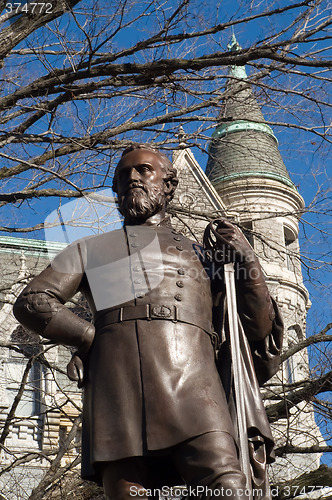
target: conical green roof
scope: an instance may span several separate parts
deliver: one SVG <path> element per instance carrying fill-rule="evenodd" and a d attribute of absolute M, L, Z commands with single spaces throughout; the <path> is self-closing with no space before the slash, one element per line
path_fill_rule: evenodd
<path fill-rule="evenodd" d="M 260 107 L 248 81 L 244 66 L 231 66 L 229 72 L 223 102 L 216 129 L 213 134 L 209 149 L 209 158 L 206 169 L 206 174 L 213 184 L 218 184 L 222 182 L 241 177 L 264 177 L 276 179 L 290 186 L 295 187 L 291 180 L 278 148 L 278 142 L 271 128 L 266 123 Z M 233 34 L 231 44 L 227 47 L 232 51 L 238 51 L 240 47 Z"/>

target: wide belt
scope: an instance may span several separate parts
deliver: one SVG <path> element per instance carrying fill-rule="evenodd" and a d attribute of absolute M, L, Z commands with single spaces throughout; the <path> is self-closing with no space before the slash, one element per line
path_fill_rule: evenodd
<path fill-rule="evenodd" d="M 169 320 L 175 323 L 178 322 L 184 323 L 199 327 L 209 334 L 213 333 L 213 327 L 211 322 L 191 311 L 181 308 L 176 305 L 160 304 L 147 304 L 143 305 L 125 306 L 100 313 L 96 312 L 94 323 L 97 330 L 112 324 L 133 320 L 138 320 L 142 319 L 150 321 L 153 320 Z"/>

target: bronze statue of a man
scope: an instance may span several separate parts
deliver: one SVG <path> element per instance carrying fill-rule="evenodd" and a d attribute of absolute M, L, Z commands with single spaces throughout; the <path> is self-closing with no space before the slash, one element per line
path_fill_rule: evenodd
<path fill-rule="evenodd" d="M 102 482 L 108 499 L 126 498 L 145 495 L 144 490 L 182 484 L 195 488 L 200 487 L 200 498 L 211 497 L 211 489 L 217 491 L 216 496 L 236 499 L 245 497 L 245 478 L 240 469 L 234 428 L 224 390 L 215 362 L 215 328 L 213 314 L 222 302 L 224 291 L 222 273 L 223 262 L 218 262 L 199 245 L 173 229 L 165 213 L 177 185 L 176 171 L 166 157 L 150 146 L 136 145 L 125 150 L 115 172 L 113 189 L 118 195 L 119 208 L 124 217 L 124 225 L 121 229 L 81 240 L 69 246 L 38 276 L 23 290 L 14 307 L 15 316 L 22 324 L 53 342 L 78 347 L 68 367 L 68 376 L 84 387 L 82 455 L 82 477 Z M 238 309 L 249 341 L 256 345 L 265 344 L 274 328 L 274 344 L 280 344 L 281 332 L 275 325 L 275 313 L 258 261 L 251 247 L 239 229 L 224 219 L 218 223 L 219 242 L 216 256 L 227 255 L 231 252 L 238 270 L 237 285 Z M 64 305 L 78 291 L 86 297 L 94 317 L 93 324 L 78 317 Z M 219 361 L 222 371 L 224 362 L 222 357 Z"/>

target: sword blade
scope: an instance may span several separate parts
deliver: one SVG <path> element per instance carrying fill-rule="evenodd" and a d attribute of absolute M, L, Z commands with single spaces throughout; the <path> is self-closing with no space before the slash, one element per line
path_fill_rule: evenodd
<path fill-rule="evenodd" d="M 236 293 L 233 263 L 224 264 L 224 271 L 226 291 L 226 295 L 230 340 L 230 344 L 232 361 L 237 420 L 239 439 L 240 462 L 241 468 L 246 477 L 246 486 L 250 493 L 249 499 L 252 500 L 252 487 L 251 472 L 249 454 L 247 429 L 245 413 L 245 401 L 243 387 L 243 364 L 241 358 L 240 338 L 239 337 L 238 318 L 236 298 Z"/>

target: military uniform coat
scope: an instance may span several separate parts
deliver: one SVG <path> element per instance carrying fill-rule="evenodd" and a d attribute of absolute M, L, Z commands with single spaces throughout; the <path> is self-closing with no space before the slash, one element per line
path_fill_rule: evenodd
<path fill-rule="evenodd" d="M 33 297 L 46 297 L 47 306 L 40 307 L 40 322 L 46 323 L 65 301 L 77 291 L 81 291 L 88 301 L 94 317 L 96 333 L 85 368 L 83 415 L 82 475 L 86 478 L 96 479 L 95 463 L 143 455 L 175 445 L 189 438 L 211 431 L 222 431 L 235 435 L 227 407 L 225 395 L 216 367 L 213 342 L 211 282 L 220 279 L 219 275 L 211 276 L 211 268 L 204 257 L 201 246 L 166 226 L 142 226 L 129 227 L 82 240 L 66 248 L 44 272 L 32 282 L 22 294 L 21 301 Z M 71 324 L 67 322 L 63 326 L 70 336 Z M 35 318 L 38 306 L 33 305 Z"/>

